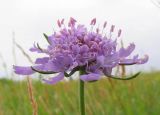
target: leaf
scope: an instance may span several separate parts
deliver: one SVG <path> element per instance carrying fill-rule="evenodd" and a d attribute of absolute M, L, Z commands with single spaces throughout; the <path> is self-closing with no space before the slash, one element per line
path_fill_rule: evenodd
<path fill-rule="evenodd" d="M 107 77 L 119 80 L 128 80 L 136 78 L 141 72 L 137 72 L 137 73 L 130 77 L 123 77 L 121 78 L 117 77 L 110 75 L 112 76 L 105 76 Z"/>
<path fill-rule="evenodd" d="M 31 69 L 36 72 L 43 74 L 54 74 L 58 72 L 50 71 L 46 71 L 38 70 L 31 66 Z"/>

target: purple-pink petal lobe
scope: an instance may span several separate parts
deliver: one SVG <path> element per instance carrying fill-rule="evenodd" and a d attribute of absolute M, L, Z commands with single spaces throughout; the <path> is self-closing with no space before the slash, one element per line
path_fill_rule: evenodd
<path fill-rule="evenodd" d="M 36 72 L 32 70 L 31 67 L 27 67 L 19 66 L 13 66 L 14 71 L 16 74 L 23 75 L 30 75 L 35 73 Z"/>
<path fill-rule="evenodd" d="M 48 62 L 49 61 L 49 57 L 45 57 L 41 58 L 37 58 L 35 62 L 35 64 L 44 64 Z"/>
<path fill-rule="evenodd" d="M 34 43 L 33 47 L 29 49 L 31 52 L 43 53 L 42 50 L 37 47 L 35 43 Z"/>
<path fill-rule="evenodd" d="M 142 58 L 138 58 L 138 54 L 137 56 L 135 56 L 131 59 L 121 59 L 119 63 L 119 65 L 129 65 L 140 64 L 144 64 L 148 62 L 149 58 L 149 56 L 148 55 L 144 55 L 144 57 Z"/>
<path fill-rule="evenodd" d="M 64 73 L 62 72 L 60 73 L 56 76 L 49 79 L 43 79 L 44 82 L 48 84 L 55 84 L 60 81 L 64 79 Z"/>
<path fill-rule="evenodd" d="M 80 78 L 82 81 L 94 81 L 99 80 L 101 75 L 99 74 L 94 73 L 90 73 L 90 74 L 81 75 Z"/>
<path fill-rule="evenodd" d="M 135 49 L 135 45 L 136 44 L 132 43 L 126 48 L 122 48 L 124 47 L 120 48 L 119 53 L 119 57 L 124 58 L 124 57 L 128 57 L 134 50 Z"/>
<path fill-rule="evenodd" d="M 148 63 L 149 57 L 148 55 L 144 55 L 144 57 L 140 59 L 137 60 L 137 64 L 145 64 L 147 61 Z"/>

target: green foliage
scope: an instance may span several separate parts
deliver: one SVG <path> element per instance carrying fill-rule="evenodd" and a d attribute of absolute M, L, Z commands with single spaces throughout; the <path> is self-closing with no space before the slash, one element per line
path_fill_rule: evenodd
<path fill-rule="evenodd" d="M 128 81 L 121 81 L 105 78 L 96 82 L 92 83 L 85 83 L 85 89 L 86 111 L 86 115 L 160 115 L 160 99 L 159 101 L 160 93 L 160 72 L 154 72 L 146 74 L 140 74 L 140 76 L 132 80 Z M 38 114 L 41 115 L 79 115 L 79 104 L 78 90 L 79 88 L 78 81 L 64 82 L 59 83 L 55 85 L 47 85 L 40 82 L 34 81 L 33 84 L 33 90 L 36 100 L 38 104 Z M 0 115 L 23 115 L 32 115 L 32 108 L 29 97 L 26 81 L 20 82 L 14 82 L 10 80 L 6 80 L 2 79 L 4 80 L 0 80 Z"/>

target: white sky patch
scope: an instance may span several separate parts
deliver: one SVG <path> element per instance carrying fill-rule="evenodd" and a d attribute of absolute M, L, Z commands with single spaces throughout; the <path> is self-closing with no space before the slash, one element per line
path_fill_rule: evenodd
<path fill-rule="evenodd" d="M 97 18 L 97 23 L 102 24 L 106 19 L 110 25 L 115 23 L 117 31 L 120 27 L 122 30 L 122 38 L 126 45 L 131 42 L 135 42 L 136 46 L 135 53 L 140 53 L 140 55 L 149 54 L 150 58 L 149 62 L 141 67 L 148 70 L 152 67 L 160 70 L 159 57 L 160 59 L 160 54 L 158 50 L 160 47 L 159 43 L 160 41 L 160 8 L 156 7 L 150 0 L 0 0 L 0 51 L 5 59 L 9 67 L 7 67 L 11 70 L 13 64 L 12 47 L 12 32 L 15 31 L 16 37 L 17 42 L 21 44 L 25 48 L 28 53 L 34 57 L 38 57 L 35 53 L 31 53 L 27 50 L 32 46 L 35 40 L 44 46 L 48 42 L 44 42 L 43 33 L 51 34 L 53 32 L 53 28 L 57 30 L 56 20 L 61 18 L 65 18 L 67 22 L 70 16 L 71 16 L 76 18 L 79 23 L 89 24 L 90 20 L 95 17 Z M 17 59 L 19 65 L 25 65 L 29 64 L 25 57 L 17 50 Z"/>
<path fill-rule="evenodd" d="M 16 3 L 17 8 L 22 9 L 27 11 L 31 11 L 32 12 L 33 10 L 42 9 L 52 9 L 56 10 L 54 9 L 61 10 L 72 9 L 87 8 L 91 6 L 91 7 L 97 4 L 95 3 L 98 1 L 88 0 L 17 0 Z"/>

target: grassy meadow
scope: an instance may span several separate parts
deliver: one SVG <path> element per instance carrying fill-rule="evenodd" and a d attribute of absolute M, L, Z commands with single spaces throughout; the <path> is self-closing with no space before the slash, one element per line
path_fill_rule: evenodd
<path fill-rule="evenodd" d="M 138 77 L 130 81 L 119 81 L 106 78 L 102 79 L 97 82 L 91 83 L 85 83 L 85 91 L 86 111 L 86 115 L 160 115 L 160 72 L 153 72 L 151 73 L 143 73 Z M 78 95 L 79 91 L 78 81 L 62 82 L 55 85 L 50 85 L 44 84 L 39 81 L 32 81 L 33 87 L 33 92 L 34 98 L 37 104 L 37 110 L 38 115 L 79 115 L 79 99 Z M 28 89 L 26 81 L 17 82 L 9 80 L 1 79 L 0 82 L 0 115 L 32 115 L 33 107 L 29 96 Z"/>

